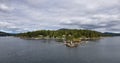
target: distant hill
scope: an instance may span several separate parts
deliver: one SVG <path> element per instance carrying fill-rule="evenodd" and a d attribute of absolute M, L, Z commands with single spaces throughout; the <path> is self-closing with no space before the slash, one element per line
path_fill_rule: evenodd
<path fill-rule="evenodd" d="M 16 34 L 8 33 L 0 31 L 0 36 L 12 36 Z"/>
<path fill-rule="evenodd" d="M 71 29 L 62 28 L 60 29 L 57 30 L 69 30 Z"/>
<path fill-rule="evenodd" d="M 115 33 L 109 32 L 105 32 L 101 34 L 104 36 L 120 36 L 120 33 Z"/>

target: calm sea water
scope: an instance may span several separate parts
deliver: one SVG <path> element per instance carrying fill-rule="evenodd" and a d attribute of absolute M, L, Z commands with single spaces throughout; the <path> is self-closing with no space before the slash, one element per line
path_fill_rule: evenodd
<path fill-rule="evenodd" d="M 86 44 L 79 46 L 76 48 L 72 48 L 66 47 L 63 43 L 57 42 L 53 40 L 24 40 L 19 38 L 11 37 L 0 37 L 0 63 L 120 63 L 120 37 L 110 37 L 98 40 L 99 41 L 90 41 Z"/>

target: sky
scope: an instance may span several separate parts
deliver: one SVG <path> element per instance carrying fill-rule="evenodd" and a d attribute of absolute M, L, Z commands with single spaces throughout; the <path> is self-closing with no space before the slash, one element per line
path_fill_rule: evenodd
<path fill-rule="evenodd" d="M 30 31 L 41 30 L 45 29 L 46 30 L 54 30 L 62 28 L 79 29 L 85 29 L 94 30 L 102 32 L 120 32 L 120 0 L 0 0 L 0 31 L 3 31 L 11 33 L 17 33 Z"/>

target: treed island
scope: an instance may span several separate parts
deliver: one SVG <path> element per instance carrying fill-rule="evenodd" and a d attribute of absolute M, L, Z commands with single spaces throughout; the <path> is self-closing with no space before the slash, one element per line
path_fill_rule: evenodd
<path fill-rule="evenodd" d="M 89 39 L 87 38 L 92 39 L 99 38 L 101 35 L 101 33 L 96 31 L 88 30 L 83 30 L 79 29 L 81 30 L 77 29 L 60 29 L 58 30 L 42 30 L 29 32 L 25 33 L 21 33 L 16 36 L 18 36 L 22 38 L 31 39 L 63 39 L 63 38 L 67 40 L 68 38 L 68 40 L 72 39 L 70 40 L 74 40 L 77 39 L 75 40 L 82 38 L 80 39 L 85 38 Z"/>
<path fill-rule="evenodd" d="M 16 34 L 16 36 L 21 38 L 28 39 L 63 39 L 63 38 L 67 40 L 68 39 L 69 40 L 70 39 L 74 40 L 77 39 L 75 40 L 80 39 L 96 39 L 102 37 L 106 37 L 110 36 L 108 37 L 113 36 L 120 36 L 120 33 L 114 33 L 106 32 L 102 33 L 97 31 L 91 30 L 77 29 L 67 29 L 61 28 L 63 29 L 53 30 L 41 30 L 29 32 L 22 33 Z"/>
<path fill-rule="evenodd" d="M 74 29 L 60 29 L 58 30 L 42 30 L 30 32 L 25 33 L 21 33 L 16 36 L 18 36 L 24 39 L 55 39 L 65 43 L 67 46 L 74 47 L 76 46 L 84 40 L 95 39 L 99 39 L 101 35 L 101 33 L 96 31 L 88 30 Z"/>

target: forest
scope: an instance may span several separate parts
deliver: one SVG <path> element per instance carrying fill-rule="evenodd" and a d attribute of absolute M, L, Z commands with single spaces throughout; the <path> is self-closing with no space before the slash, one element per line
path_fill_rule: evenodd
<path fill-rule="evenodd" d="M 40 39 L 49 38 L 54 38 L 59 39 L 66 38 L 70 36 L 73 38 L 77 39 L 78 38 L 97 38 L 101 36 L 101 33 L 96 31 L 90 30 L 74 29 L 61 29 L 57 30 L 41 30 L 29 32 L 17 34 L 19 35 L 16 35 L 22 38 L 42 38 Z"/>

